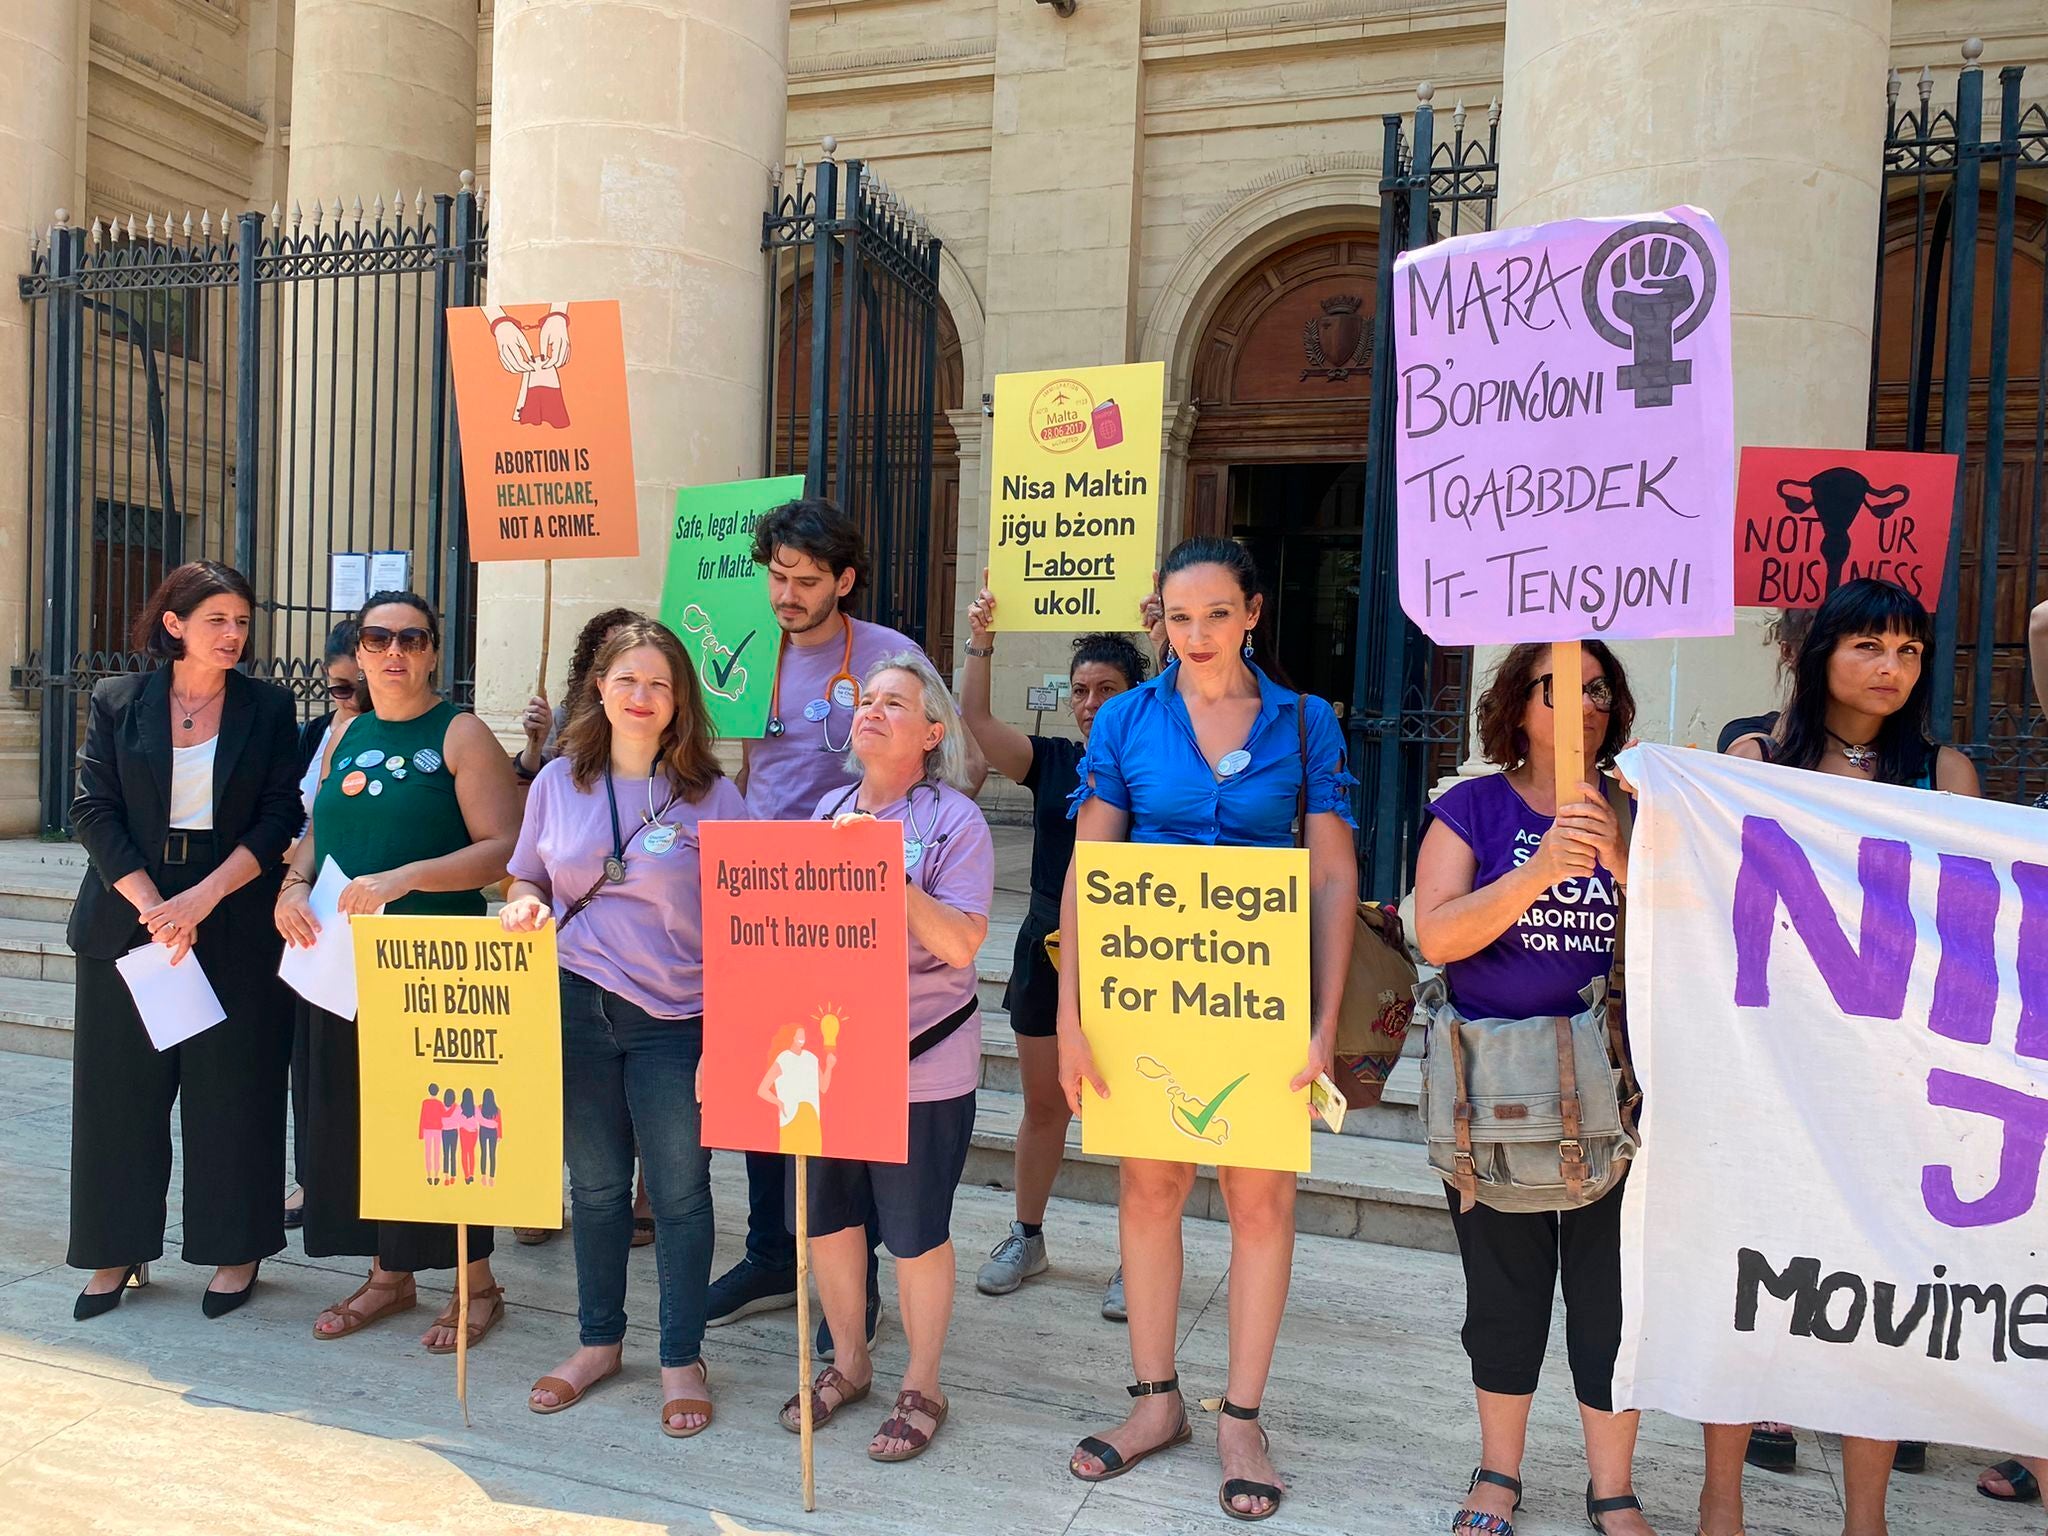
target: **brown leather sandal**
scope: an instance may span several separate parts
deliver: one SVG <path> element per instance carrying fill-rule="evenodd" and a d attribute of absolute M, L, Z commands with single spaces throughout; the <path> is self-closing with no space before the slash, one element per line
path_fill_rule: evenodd
<path fill-rule="evenodd" d="M 311 1330 L 315 1338 L 324 1341 L 344 1338 L 386 1318 L 414 1309 L 418 1304 L 416 1285 L 410 1274 L 401 1278 L 378 1282 L 372 1277 L 341 1303 L 323 1309 Z M 392 1294 L 392 1300 L 366 1314 L 352 1310 L 352 1304 L 372 1292 Z M 320 1318 L 341 1317 L 344 1326 L 325 1332 L 318 1326 Z"/>
<path fill-rule="evenodd" d="M 914 1389 L 905 1389 L 898 1394 L 891 1417 L 884 1421 L 877 1433 L 878 1438 L 899 1439 L 908 1442 L 909 1449 L 898 1452 L 884 1452 L 869 1448 L 868 1457 L 876 1462 L 893 1463 L 915 1459 L 927 1450 L 947 1420 L 951 1403 L 943 1399 L 935 1402 Z M 929 1435 L 910 1422 L 906 1415 L 913 1412 L 926 1415 L 935 1422 Z"/>
<path fill-rule="evenodd" d="M 676 1398 L 664 1403 L 661 1412 L 661 1425 L 664 1434 L 670 1438 L 681 1439 L 692 1438 L 709 1428 L 714 1416 L 714 1406 L 709 1400 L 698 1398 Z M 693 1428 L 677 1429 L 669 1421 L 677 1415 L 702 1415 L 704 1423 Z M 709 1381 L 708 1364 L 700 1359 L 699 1364 L 707 1391 Z"/>
<path fill-rule="evenodd" d="M 495 1285 L 472 1293 L 470 1298 L 471 1318 L 467 1335 L 467 1347 L 473 1350 L 504 1317 L 503 1286 Z M 457 1326 L 459 1318 L 459 1297 L 452 1297 L 432 1326 L 451 1329 Z M 457 1352 L 453 1343 L 445 1345 L 424 1345 L 428 1352 L 438 1355 L 451 1355 Z M 480 1323 L 474 1318 L 479 1303 L 490 1303 L 490 1309 L 486 1319 Z"/>
<path fill-rule="evenodd" d="M 537 1379 L 529 1393 L 529 1408 L 533 1413 L 545 1415 L 557 1413 L 574 1406 L 586 1395 L 621 1372 L 622 1360 L 609 1370 L 601 1374 L 579 1389 L 561 1377 L 549 1375 Z M 554 1393 L 558 1401 L 552 1405 L 545 1405 L 534 1402 L 530 1393 L 544 1390 Z"/>
<path fill-rule="evenodd" d="M 827 1366 L 815 1378 L 811 1388 L 812 1404 L 812 1421 L 814 1430 L 830 1422 L 837 1412 L 864 1401 L 871 1394 L 873 1387 L 872 1379 L 857 1389 L 833 1366 Z M 784 1405 L 779 1416 L 779 1421 L 785 1429 L 793 1433 L 801 1433 L 799 1396 L 793 1395 Z M 840 1400 L 831 1406 L 825 1403 L 822 1393 L 828 1390 L 837 1394 Z"/>

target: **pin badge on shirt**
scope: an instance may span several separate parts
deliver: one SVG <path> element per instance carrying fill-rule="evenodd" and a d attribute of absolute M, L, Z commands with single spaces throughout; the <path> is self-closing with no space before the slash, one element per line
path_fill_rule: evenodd
<path fill-rule="evenodd" d="M 414 766 L 424 773 L 434 773 L 441 767 L 443 759 L 436 749 L 424 748 L 415 752 L 413 759 Z"/>
<path fill-rule="evenodd" d="M 349 773 L 342 782 L 341 788 L 344 795 L 351 797 L 358 795 L 363 791 L 367 782 L 367 775 L 358 769 Z"/>
<path fill-rule="evenodd" d="M 849 678 L 842 677 L 833 686 L 831 693 L 832 702 L 843 708 L 853 709 L 858 701 L 858 691 L 853 681 Z"/>
<path fill-rule="evenodd" d="M 381 781 L 377 782 L 372 782 L 367 785 L 367 793 L 373 797 L 381 796 L 384 790 L 384 784 Z"/>
<path fill-rule="evenodd" d="M 675 828 L 666 826 L 655 826 L 648 831 L 643 841 L 643 846 L 649 854 L 658 856 L 666 854 L 675 846 L 677 839 L 677 832 Z"/>
<path fill-rule="evenodd" d="M 906 838 L 904 842 L 905 873 L 913 872 L 920 866 L 926 850 L 923 842 L 915 838 Z"/>
<path fill-rule="evenodd" d="M 385 752 L 380 748 L 359 753 L 355 759 L 356 766 L 365 769 L 378 766 L 383 762 Z"/>
<path fill-rule="evenodd" d="M 802 709 L 805 720 L 815 723 L 824 721 L 830 714 L 830 705 L 825 698 L 810 700 Z"/>
<path fill-rule="evenodd" d="M 1251 762 L 1251 755 L 1247 750 L 1237 749 L 1225 755 L 1218 763 L 1217 770 L 1220 775 L 1227 778 L 1237 776 L 1246 770 Z"/>

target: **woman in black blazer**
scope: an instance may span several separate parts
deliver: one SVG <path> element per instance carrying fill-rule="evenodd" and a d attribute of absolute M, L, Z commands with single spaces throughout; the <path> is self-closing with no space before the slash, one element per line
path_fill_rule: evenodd
<path fill-rule="evenodd" d="M 255 600 L 246 578 L 228 566 L 202 560 L 172 570 L 146 606 L 134 643 L 165 666 L 103 681 L 94 690 L 71 823 L 91 859 L 68 928 L 76 965 L 70 1265 L 96 1271 L 73 1309 L 79 1320 L 111 1310 L 162 1253 L 171 1162 L 170 1109 L 180 1094 L 184 1155 L 183 1257 L 190 1263 L 217 1266 L 202 1303 L 210 1318 L 227 1314 L 249 1297 L 261 1259 L 283 1248 L 284 1108 L 291 1008 L 276 972 L 282 948 L 270 913 L 282 878 L 282 856 L 301 824 L 294 701 L 286 690 L 235 671 L 247 644 Z M 152 1047 L 115 960 L 150 941 L 167 946 L 177 964 L 201 964 L 226 1013 L 225 1021 L 161 1052 Z"/>

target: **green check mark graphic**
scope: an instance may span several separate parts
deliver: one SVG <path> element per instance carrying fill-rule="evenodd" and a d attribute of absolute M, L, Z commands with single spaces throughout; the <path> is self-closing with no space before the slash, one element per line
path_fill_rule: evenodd
<path fill-rule="evenodd" d="M 1183 1110 L 1175 1109 L 1196 1135 L 1203 1134 L 1221 1106 L 1231 1093 L 1247 1079 L 1250 1074 L 1244 1074 L 1226 1086 L 1206 1104 L 1199 1116 L 1190 1116 Z"/>
<path fill-rule="evenodd" d="M 720 688 L 725 687 L 744 650 L 759 631 L 753 631 L 740 642 L 739 646 L 733 649 L 729 657 L 722 665 L 714 660 L 712 664 L 715 685 Z"/>

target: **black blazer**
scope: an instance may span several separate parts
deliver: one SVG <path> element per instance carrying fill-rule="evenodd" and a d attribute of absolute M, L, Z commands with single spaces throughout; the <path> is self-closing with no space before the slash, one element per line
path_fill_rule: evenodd
<path fill-rule="evenodd" d="M 91 859 L 68 925 L 68 941 L 75 954 L 110 961 L 148 940 L 135 908 L 113 885 L 128 874 L 145 869 L 162 885 L 172 772 L 169 665 L 151 672 L 108 678 L 94 687 L 71 819 L 75 832 Z M 304 819 L 300 800 L 296 708 L 286 689 L 233 672 L 228 673 L 214 768 L 214 836 L 248 848 L 263 873 L 221 902 L 207 922 L 264 956 L 278 946 L 272 911 L 283 873 L 282 858 Z"/>

